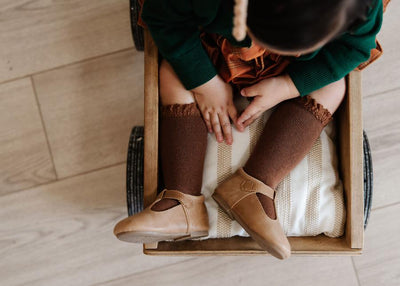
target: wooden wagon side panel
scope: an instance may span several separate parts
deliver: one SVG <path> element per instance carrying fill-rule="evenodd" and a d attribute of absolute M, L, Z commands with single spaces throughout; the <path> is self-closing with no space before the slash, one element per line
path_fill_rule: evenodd
<path fill-rule="evenodd" d="M 347 215 L 345 232 L 346 240 L 351 248 L 363 249 L 364 231 L 364 212 L 363 157 L 363 135 L 362 110 L 361 72 L 353 71 L 347 76 L 347 94 L 343 102 L 337 115 L 338 119 L 339 150 L 340 172 L 344 185 L 346 204 Z"/>
<path fill-rule="evenodd" d="M 347 78 L 347 95 L 336 114 L 338 126 L 338 149 L 340 174 L 344 187 L 347 212 L 345 234 L 338 238 L 330 238 L 324 235 L 312 237 L 289 237 L 293 254 L 308 255 L 358 255 L 362 253 L 364 231 L 363 226 L 363 170 L 362 119 L 361 72 L 352 71 Z M 158 184 L 158 138 L 159 108 L 158 51 L 147 29 L 145 32 L 145 87 L 144 102 L 145 106 L 144 179 L 144 208 L 152 203 L 156 197 Z M 147 243 L 142 246 L 144 254 L 161 255 L 263 255 L 268 254 L 250 237 L 235 237 L 231 238 L 200 240 L 189 240 L 176 242 L 164 241 L 157 243 Z"/>
<path fill-rule="evenodd" d="M 144 70 L 144 139 L 145 137 L 144 146 L 144 208 L 151 204 L 155 199 L 157 194 L 158 178 L 158 130 L 159 120 L 158 116 L 159 96 L 158 63 L 158 50 L 150 35 L 149 31 L 146 29 L 144 32 L 145 39 Z"/>

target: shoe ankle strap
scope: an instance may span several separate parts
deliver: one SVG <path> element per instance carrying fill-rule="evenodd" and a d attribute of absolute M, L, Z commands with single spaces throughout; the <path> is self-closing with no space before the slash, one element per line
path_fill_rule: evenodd
<path fill-rule="evenodd" d="M 204 196 L 202 195 L 197 196 L 183 193 L 179 191 L 175 190 L 164 189 L 162 192 L 161 198 L 166 198 L 173 199 L 177 200 L 186 207 L 190 208 L 194 203 L 199 203 L 204 202 Z"/>
<path fill-rule="evenodd" d="M 251 192 L 258 192 L 263 194 L 272 199 L 275 199 L 276 191 L 272 188 L 261 181 L 246 173 L 243 168 L 239 168 L 237 172 L 244 179 L 242 182 L 240 187 L 242 191 Z"/>

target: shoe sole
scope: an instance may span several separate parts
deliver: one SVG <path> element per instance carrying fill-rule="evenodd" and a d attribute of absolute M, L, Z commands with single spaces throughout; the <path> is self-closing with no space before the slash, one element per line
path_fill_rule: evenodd
<path fill-rule="evenodd" d="M 201 231 L 197 232 L 194 232 L 190 234 L 166 234 L 155 232 L 123 232 L 116 235 L 118 239 L 123 241 L 135 243 L 149 243 L 168 240 L 177 241 L 199 238 L 208 236 L 208 231 Z"/>
<path fill-rule="evenodd" d="M 230 209 L 224 201 L 224 200 L 214 193 L 212 197 L 226 214 L 233 220 L 236 220 L 245 230 L 263 249 L 268 251 L 273 256 L 283 260 L 289 257 L 287 254 L 280 252 L 269 244 L 265 242 L 265 240 L 256 233 L 249 228 L 240 218 L 240 217 L 235 214 L 234 212 L 230 211 Z"/>

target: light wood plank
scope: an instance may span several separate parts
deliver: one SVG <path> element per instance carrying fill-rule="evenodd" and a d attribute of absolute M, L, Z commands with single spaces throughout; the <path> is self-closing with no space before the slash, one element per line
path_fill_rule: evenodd
<path fill-rule="evenodd" d="M 134 281 L 135 285 L 147 286 L 160 285 L 166 286 L 171 285 L 189 285 L 193 286 L 198 285 L 216 286 L 227 285 L 275 285 L 273 286 L 286 285 L 305 286 L 314 285 L 334 286 L 341 285 L 357 285 L 357 281 L 354 270 L 351 264 L 351 258 L 347 257 L 338 258 L 336 257 L 329 258 L 313 257 L 297 257 L 282 261 L 272 257 L 231 257 L 200 257 L 158 269 L 127 276 L 127 277 L 102 284 L 107 286 L 128 285 Z"/>
<path fill-rule="evenodd" d="M 400 45 L 400 37 L 397 35 L 400 28 L 399 14 L 400 16 L 400 1 L 393 0 L 389 4 L 383 18 L 383 23 L 382 28 L 377 37 L 381 44 L 383 49 L 383 55 L 363 71 L 363 84 L 364 96 L 366 96 L 394 89 L 400 87 L 399 75 L 397 71 L 400 60 L 400 54 L 397 49 Z"/>
<path fill-rule="evenodd" d="M 144 79 L 145 83 L 144 96 L 145 123 L 144 130 L 144 135 L 146 139 L 144 143 L 144 151 L 146 155 L 146 159 L 144 162 L 144 188 L 147 192 L 144 192 L 144 206 L 146 207 L 154 201 L 156 197 L 158 182 L 158 138 L 159 120 L 158 113 L 159 109 L 158 62 L 158 50 L 148 30 L 145 30 L 145 49 L 144 53 L 145 63 L 145 74 Z"/>
<path fill-rule="evenodd" d="M 362 286 L 374 286 L 379 285 L 392 286 L 396 286 L 400 285 L 400 225 L 400 204 L 388 207 L 372 211 L 370 221 L 366 233 L 365 250 L 362 256 L 353 258 L 359 277 Z"/>
<path fill-rule="evenodd" d="M 363 225 L 363 207 L 364 203 L 363 184 L 363 155 L 362 132 L 363 128 L 362 119 L 362 104 L 361 81 L 361 72 L 352 71 L 347 78 L 347 94 L 337 113 L 339 137 L 338 143 L 339 157 L 339 173 L 343 182 L 346 207 L 346 219 L 345 234 L 348 244 L 353 248 L 363 248 L 363 236 L 364 232 Z"/>
<path fill-rule="evenodd" d="M 149 243 L 145 244 L 144 254 L 152 255 L 198 255 L 202 256 L 217 255 L 254 255 L 269 256 L 270 254 L 264 250 L 250 237 L 233 236 L 235 237 L 226 238 L 198 240 L 189 240 L 174 242 L 163 241 L 156 243 Z M 290 243 L 293 256 L 315 256 L 360 255 L 363 249 L 350 248 L 348 240 L 345 236 L 338 238 L 331 238 L 321 234 L 321 235 L 310 237 L 288 237 Z"/>
<path fill-rule="evenodd" d="M 130 131 L 134 125 L 143 125 L 143 53 L 130 50 L 87 62 L 78 64 L 36 75 L 34 79 L 54 159 L 57 172 L 60 178 L 85 172 L 125 161 L 126 157 Z"/>
<path fill-rule="evenodd" d="M 129 1 L 121 0 L 112 1 L 104 0 L 91 0 L 81 1 L 77 0 L 63 1 L 57 1 L 39 0 L 35 1 L 15 0 L 2 0 L 0 6 L 1 15 L 0 36 L 0 82 L 34 73 L 88 58 L 128 48 L 133 46 L 129 21 Z"/>
<path fill-rule="evenodd" d="M 17 190 L 27 188 L 50 181 L 55 180 L 56 176 L 50 155 L 37 104 L 33 90 L 30 78 L 26 78 L 0 85 L 0 191 L 0 195 Z"/>
<path fill-rule="evenodd" d="M 374 175 L 373 208 L 380 207 L 398 202 L 400 202 L 400 194 L 398 186 L 400 185 L 400 112 L 400 96 L 400 89 L 389 92 L 375 95 L 364 98 L 364 119 L 365 129 L 369 138 L 372 152 Z"/>
<path fill-rule="evenodd" d="M 156 259 L 142 254 L 142 245 L 123 242 L 118 240 L 112 232 L 115 224 L 127 215 L 125 188 L 125 178 L 126 164 L 113 167 L 34 188 L 0 197 L 0 231 L 1 235 L 0 246 L 0 269 L 1 285 L 28 285 L 32 286 L 55 285 L 91 285 L 120 278 L 138 272 L 153 270 L 162 266 L 184 261 L 188 258 L 161 257 Z"/>

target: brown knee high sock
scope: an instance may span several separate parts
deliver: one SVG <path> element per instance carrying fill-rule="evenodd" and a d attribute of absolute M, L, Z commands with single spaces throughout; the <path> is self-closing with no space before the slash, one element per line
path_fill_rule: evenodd
<path fill-rule="evenodd" d="M 161 166 L 164 178 L 165 188 L 179 191 L 193 195 L 201 195 L 202 178 L 204 161 L 207 144 L 207 129 L 195 102 L 190 104 L 177 104 L 161 106 L 160 139 L 160 144 Z M 153 210 L 159 211 L 167 209 L 178 204 L 177 200 L 167 199 L 163 199 L 152 207 Z"/>
<path fill-rule="evenodd" d="M 330 112 L 309 96 L 304 96 L 285 101 L 279 104 L 271 115 L 265 126 L 263 131 L 250 157 L 244 167 L 245 172 L 258 179 L 274 189 L 294 167 L 298 165 L 307 154 L 320 135 L 321 131 L 332 118 Z M 260 201 L 268 216 L 275 220 L 276 216 L 274 209 L 273 201 L 264 195 L 257 194 Z"/>

